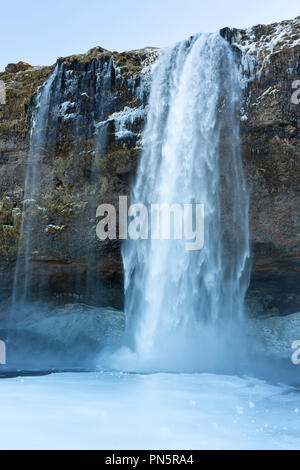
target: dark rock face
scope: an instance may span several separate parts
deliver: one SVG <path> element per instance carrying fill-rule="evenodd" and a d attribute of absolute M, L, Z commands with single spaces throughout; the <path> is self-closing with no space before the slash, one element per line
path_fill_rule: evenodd
<path fill-rule="evenodd" d="M 232 30 L 232 45 L 242 51 L 240 55 L 244 70 L 249 79 L 245 92 L 244 106 L 241 124 L 241 142 L 244 165 L 250 191 L 250 233 L 253 261 L 251 285 L 248 296 L 250 305 L 257 314 L 261 311 L 280 314 L 296 313 L 300 308 L 300 99 L 297 103 L 293 96 L 295 83 L 300 77 L 300 17 L 294 20 L 267 26 L 260 25 L 246 31 Z"/>
<path fill-rule="evenodd" d="M 233 32 L 230 28 L 226 27 L 220 30 L 220 35 L 230 44 L 232 44 L 233 36 Z"/>
<path fill-rule="evenodd" d="M 123 307 L 122 266 L 119 241 L 107 241 L 101 243 L 96 236 L 96 209 L 100 203 L 113 203 L 117 208 L 119 195 L 127 195 L 140 152 L 140 140 L 148 94 L 147 75 L 143 76 L 142 70 L 149 65 L 156 55 L 154 50 L 140 51 L 118 54 L 97 47 L 86 55 L 59 59 L 56 67 L 36 68 L 18 72 L 14 75 L 3 73 L 0 78 L 6 83 L 8 103 L 0 109 L 0 198 L 0 256 L 3 275 L 0 294 L 1 298 L 9 296 L 12 288 L 14 268 L 18 248 L 24 253 L 24 240 L 19 240 L 21 220 L 33 213 L 30 235 L 34 249 L 31 256 L 32 276 L 32 299 L 54 298 L 64 301 L 81 299 L 95 305 Z M 24 201 L 24 182 L 28 157 L 30 120 L 34 107 L 38 87 L 52 73 L 56 75 L 52 85 L 49 114 L 44 130 L 47 144 L 40 150 L 41 156 L 38 172 L 40 190 L 36 199 Z M 20 276 L 24 276 L 21 265 Z"/>
<path fill-rule="evenodd" d="M 117 208 L 119 195 L 129 195 L 131 181 L 134 177 L 141 149 L 141 134 L 146 114 L 150 65 L 157 55 L 153 49 L 114 54 L 101 48 L 94 48 L 87 54 L 58 60 L 58 72 L 55 84 L 55 102 L 52 107 L 53 120 L 48 127 L 49 139 L 43 154 L 40 176 L 43 189 L 38 199 L 31 202 L 35 208 L 34 252 L 32 258 L 34 282 L 33 298 L 55 298 L 67 303 L 69 299 L 81 300 L 90 304 L 123 308 L 123 273 L 119 240 L 100 242 L 96 236 L 96 207 L 102 203 L 113 203 Z M 293 83 L 300 78 L 300 18 L 268 26 L 260 25 L 248 30 L 223 29 L 220 34 L 231 44 L 244 77 L 244 105 L 241 116 L 241 142 L 244 165 L 250 191 L 250 223 L 253 260 L 251 284 L 248 295 L 248 305 L 253 313 L 271 312 L 281 315 L 300 311 L 300 177 L 299 172 L 300 156 L 300 104 L 292 103 Z M 0 75 L 6 86 L 7 104 L 0 107 L 0 298 L 8 297 L 11 291 L 22 216 L 26 209 L 24 201 L 24 181 L 28 154 L 30 122 L 38 87 L 53 72 L 54 67 L 31 67 L 14 71 L 10 68 Z"/>
<path fill-rule="evenodd" d="M 31 68 L 31 65 L 25 62 L 21 61 L 16 64 L 12 63 L 7 65 L 5 69 L 5 72 L 8 73 L 17 73 L 17 72 L 26 70 L 29 68 Z"/>

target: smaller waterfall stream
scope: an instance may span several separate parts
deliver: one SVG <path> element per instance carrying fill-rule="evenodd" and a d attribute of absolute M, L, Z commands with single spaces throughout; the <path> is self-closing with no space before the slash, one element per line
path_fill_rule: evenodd
<path fill-rule="evenodd" d="M 57 113 L 50 115 L 51 105 L 55 99 L 53 92 L 53 86 L 59 75 L 59 66 L 56 66 L 55 70 L 41 87 L 37 96 L 36 105 L 32 118 L 29 153 L 27 163 L 24 196 L 24 204 L 19 243 L 15 272 L 11 310 L 11 322 L 13 323 L 18 316 L 19 309 L 23 307 L 28 298 L 32 273 L 31 269 L 30 260 L 33 249 L 33 239 L 32 234 L 35 229 L 35 219 L 32 214 L 36 209 L 35 203 L 37 197 L 41 191 L 41 179 L 40 168 L 46 149 L 50 142 L 50 134 L 52 133 L 51 139 L 53 142 L 53 132 L 55 133 L 57 123 L 52 121 L 52 115 L 57 116 Z"/>
<path fill-rule="evenodd" d="M 13 327 L 16 322 L 22 318 L 22 314 L 28 307 L 31 312 L 31 301 L 47 301 L 53 289 L 50 278 L 43 266 L 49 260 L 59 260 L 60 253 L 49 230 L 60 230 L 63 226 L 63 213 L 54 208 L 63 198 L 74 192 L 75 194 L 71 203 L 83 209 L 85 220 L 94 220 L 99 201 L 97 193 L 101 159 L 105 151 L 109 122 L 108 117 L 118 110 L 119 102 L 117 98 L 118 90 L 114 89 L 116 78 L 116 71 L 112 56 L 82 64 L 75 61 L 69 64 L 63 61 L 59 61 L 49 77 L 39 90 L 35 102 L 31 125 L 29 153 L 27 161 L 22 219 L 15 273 L 11 307 L 10 326 Z M 86 267 L 85 273 L 72 280 L 73 287 L 77 297 L 85 300 L 93 296 L 94 288 L 91 270 L 95 253 L 87 251 L 87 244 L 78 239 L 76 249 L 70 232 L 69 238 L 65 237 L 66 253 L 77 250 L 76 255 Z M 76 198 L 77 188 L 80 183 L 85 185 L 84 200 Z M 84 235 L 97 242 L 95 229 L 91 225 L 91 231 Z M 74 218 L 75 232 L 83 222 L 81 217 Z M 61 152 L 60 145 L 64 145 L 68 149 Z M 68 168 L 64 163 L 67 158 Z"/>
<path fill-rule="evenodd" d="M 248 237 L 248 198 L 243 175 L 239 147 L 239 108 L 240 88 L 237 69 L 232 52 L 227 42 L 216 34 L 196 36 L 189 41 L 185 41 L 162 53 L 153 77 L 148 118 L 144 136 L 144 148 L 136 180 L 132 192 L 132 203 L 186 204 L 199 203 L 204 204 L 205 216 L 205 239 L 204 248 L 196 252 L 185 250 L 185 240 L 149 240 L 129 241 L 124 245 L 123 256 L 125 271 L 126 309 L 128 340 L 136 355 L 129 366 L 155 369 L 182 369 L 196 368 L 201 364 L 215 364 L 224 352 L 220 345 L 228 331 L 226 354 L 230 355 L 230 336 L 237 335 L 232 325 L 236 325 L 243 318 L 244 298 L 248 283 L 249 242 Z"/>

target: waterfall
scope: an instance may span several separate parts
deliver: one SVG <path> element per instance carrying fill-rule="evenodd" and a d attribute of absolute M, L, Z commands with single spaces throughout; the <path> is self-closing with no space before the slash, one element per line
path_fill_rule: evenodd
<path fill-rule="evenodd" d="M 62 191 L 76 192 L 76 185 L 85 183 L 86 201 L 77 201 L 85 206 L 85 219 L 93 219 L 99 200 L 96 192 L 99 176 L 99 164 L 106 149 L 107 128 L 106 123 L 109 115 L 119 110 L 118 91 L 113 89 L 116 79 L 116 71 L 111 55 L 99 60 L 95 59 L 85 65 L 75 61 L 69 64 L 63 61 L 59 61 L 47 80 L 39 89 L 35 102 L 31 123 L 29 152 L 26 167 L 22 220 L 14 280 L 10 320 L 12 328 L 28 307 L 30 313 L 32 301 L 48 301 L 52 288 L 50 276 L 45 269 L 41 277 L 34 263 L 39 262 L 38 269 L 46 260 L 59 259 L 60 253 L 49 233 L 49 229 L 60 230 L 63 225 L 63 214 L 45 208 L 61 198 L 61 192 L 59 186 L 63 183 L 55 177 L 59 172 L 66 181 Z M 95 291 L 90 267 L 95 253 L 87 251 L 86 244 L 78 242 L 77 251 L 87 267 L 84 276 L 74 280 L 74 292 L 79 292 L 78 297 L 85 299 Z M 63 170 L 63 159 L 58 156 L 62 145 L 69 146 L 69 164 L 68 173 Z M 67 253 L 74 251 L 74 240 L 65 238 Z M 83 222 L 81 217 L 74 221 L 75 230 Z M 96 239 L 95 228 L 91 227 L 89 237 Z M 86 162 L 87 154 L 90 164 L 90 169 Z M 103 126 L 98 125 L 103 122 Z"/>
<path fill-rule="evenodd" d="M 175 369 L 182 367 L 196 367 L 199 360 L 214 363 L 222 356 L 220 343 L 228 325 L 228 342 L 235 333 L 232 326 L 243 320 L 244 298 L 248 285 L 249 240 L 248 235 L 248 198 L 243 174 L 239 144 L 239 120 L 240 86 L 238 73 L 233 54 L 228 43 L 217 34 L 195 36 L 163 52 L 153 73 L 148 116 L 143 139 L 143 150 L 135 183 L 132 190 L 131 203 L 155 204 L 204 204 L 204 248 L 198 251 L 186 251 L 185 240 L 127 240 L 123 247 L 128 342 L 134 353 L 134 366 Z"/>
<path fill-rule="evenodd" d="M 18 316 L 19 309 L 23 307 L 27 299 L 29 294 L 32 271 L 30 260 L 34 246 L 34 239 L 33 235 L 36 228 L 36 220 L 33 215 L 36 210 L 36 200 L 41 191 L 41 164 L 46 152 L 47 147 L 55 138 L 56 122 L 52 121 L 57 119 L 55 113 L 50 114 L 51 106 L 51 102 L 55 101 L 55 94 L 53 94 L 53 87 L 55 82 L 58 77 L 60 69 L 57 65 L 53 72 L 43 85 L 40 87 L 36 101 L 36 106 L 32 117 L 29 153 L 26 168 L 26 172 L 24 192 L 23 212 L 19 243 L 16 264 L 12 297 L 11 312 L 11 324 L 15 321 Z"/>

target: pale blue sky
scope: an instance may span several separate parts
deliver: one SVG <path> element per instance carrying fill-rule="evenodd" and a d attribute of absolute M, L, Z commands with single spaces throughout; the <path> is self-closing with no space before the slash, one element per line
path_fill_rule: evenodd
<path fill-rule="evenodd" d="M 146 0 L 35 0 L 0 0 L 0 70 L 3 70 L 7 63 L 23 60 L 34 65 L 53 64 L 57 57 L 85 52 L 89 49 L 98 45 L 108 49 L 121 51 L 150 46 L 165 47 L 196 33 L 214 31 L 225 26 L 245 27 L 260 23 L 268 23 L 300 16 L 300 0 Z"/>

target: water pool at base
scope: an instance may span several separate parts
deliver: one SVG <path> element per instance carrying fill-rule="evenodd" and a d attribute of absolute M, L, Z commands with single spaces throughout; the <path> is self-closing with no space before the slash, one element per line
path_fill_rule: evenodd
<path fill-rule="evenodd" d="M 0 381 L 0 413 L 1 417 L 0 444 L 1 449 L 186 449 L 300 449 L 300 388 L 283 385 L 274 385 L 255 378 L 207 374 L 133 374 L 113 372 L 79 372 L 54 374 L 43 376 L 29 376 L 4 379 Z"/>

